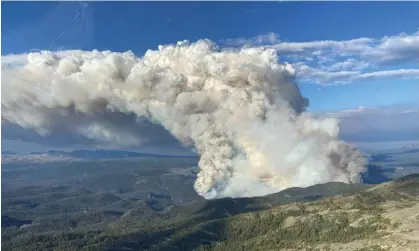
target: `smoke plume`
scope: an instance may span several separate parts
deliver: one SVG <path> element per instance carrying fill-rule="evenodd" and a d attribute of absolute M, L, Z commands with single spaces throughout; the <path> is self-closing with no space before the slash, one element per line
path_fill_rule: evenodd
<path fill-rule="evenodd" d="M 309 101 L 302 96 L 294 81 L 295 73 L 291 65 L 278 63 L 278 56 L 275 50 L 264 48 L 246 48 L 235 50 L 222 50 L 209 40 L 201 40 L 191 44 L 186 41 L 173 45 L 161 46 L 155 51 L 150 50 L 140 59 L 130 52 L 121 53 L 92 51 L 92 52 L 75 51 L 70 55 L 61 56 L 47 51 L 29 54 L 24 68 L 2 70 L 2 120 L 33 130 L 43 135 L 65 128 L 75 134 L 100 142 L 139 145 L 145 142 L 144 137 L 134 124 L 153 123 L 161 125 L 181 142 L 200 153 L 199 171 L 195 185 L 196 192 L 207 198 L 253 196 L 263 195 L 294 186 L 305 186 L 332 181 L 351 182 L 360 182 L 360 175 L 365 169 L 366 159 L 357 149 L 338 139 L 339 127 L 337 119 L 316 119 L 305 111 Z"/>

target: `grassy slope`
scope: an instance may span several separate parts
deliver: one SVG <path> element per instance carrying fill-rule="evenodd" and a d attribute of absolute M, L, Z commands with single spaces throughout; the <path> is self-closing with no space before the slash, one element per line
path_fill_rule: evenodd
<path fill-rule="evenodd" d="M 20 229 L 11 230 L 3 236 L 3 249 L 8 250 L 77 250 L 83 248 L 89 250 L 234 250 L 384 250 L 392 248 L 396 250 L 419 250 L 419 210 L 419 175 L 411 175 L 392 182 L 382 184 L 354 194 L 303 203 L 299 202 L 280 206 L 272 206 L 272 202 L 281 201 L 274 195 L 265 198 L 243 199 L 226 199 L 192 204 L 185 208 L 179 208 L 176 214 L 154 219 L 143 220 L 137 217 L 122 217 L 107 224 L 103 231 L 91 231 L 78 226 L 71 231 L 25 235 L 19 234 Z M 247 213 L 243 213 L 242 207 L 248 208 Z"/>

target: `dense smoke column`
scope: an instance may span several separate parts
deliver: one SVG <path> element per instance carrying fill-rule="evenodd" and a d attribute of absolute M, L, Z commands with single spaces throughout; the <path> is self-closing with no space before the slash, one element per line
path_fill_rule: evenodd
<path fill-rule="evenodd" d="M 195 183 L 196 192 L 207 198 L 265 195 L 292 186 L 303 186 L 332 181 L 359 182 L 361 173 L 365 170 L 366 159 L 358 150 L 337 138 L 339 131 L 338 121 L 334 119 L 316 119 L 304 111 L 309 102 L 301 94 L 294 80 L 295 73 L 290 65 L 278 63 L 278 57 L 275 50 L 263 48 L 249 48 L 237 50 L 220 50 L 209 40 L 201 40 L 195 43 L 180 42 L 176 45 L 160 46 L 157 51 L 149 51 L 141 58 L 137 58 L 132 52 L 120 53 L 94 51 L 90 52 L 75 51 L 70 55 L 60 57 L 51 52 L 29 54 L 27 63 L 24 68 L 3 70 L 2 119 L 44 135 L 63 127 L 75 134 L 101 142 L 116 142 L 128 145 L 139 145 L 145 141 L 141 131 L 130 130 L 130 123 L 142 123 L 146 120 L 161 125 L 184 144 L 194 148 L 201 156 L 199 163 L 200 172 Z"/>

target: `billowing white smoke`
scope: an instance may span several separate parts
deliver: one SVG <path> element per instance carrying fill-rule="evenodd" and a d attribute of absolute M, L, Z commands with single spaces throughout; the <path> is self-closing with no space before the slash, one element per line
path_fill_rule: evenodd
<path fill-rule="evenodd" d="M 162 46 L 156 51 L 148 51 L 141 59 L 130 53 L 94 52 L 76 52 L 72 55 L 60 57 L 50 52 L 35 53 L 28 56 L 28 62 L 24 68 L 4 71 L 2 75 L 2 118 L 25 128 L 33 129 L 42 135 L 62 127 L 70 128 L 74 132 L 99 141 L 125 143 L 134 145 L 142 142 L 135 132 L 126 129 L 117 119 L 134 114 L 138 119 L 131 123 L 140 123 L 145 119 L 161 125 L 183 143 L 194 148 L 201 156 L 199 164 L 200 169 L 195 185 L 196 192 L 207 198 L 249 196 L 263 195 L 294 186 L 304 186 L 332 181 L 358 182 L 365 168 L 366 160 L 358 150 L 337 139 L 339 129 L 337 119 L 315 119 L 304 111 L 309 102 L 302 96 L 294 80 L 295 73 L 290 65 L 279 64 L 276 50 L 261 48 L 250 48 L 238 50 L 220 50 L 209 40 L 201 40 L 195 43 L 180 42 L 176 45 Z"/>

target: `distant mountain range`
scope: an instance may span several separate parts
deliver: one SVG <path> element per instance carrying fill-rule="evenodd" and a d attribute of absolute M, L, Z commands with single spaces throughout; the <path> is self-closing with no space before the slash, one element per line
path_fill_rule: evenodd
<path fill-rule="evenodd" d="M 188 157 L 192 158 L 196 156 L 178 156 L 158 154 L 145 153 L 133 152 L 129 151 L 109 150 L 76 150 L 68 152 L 64 151 L 59 151 L 53 150 L 44 152 L 19 153 L 7 151 L 2 152 L 2 160 L 14 162 L 19 161 L 56 161 L 61 160 L 84 159 L 116 159 L 125 158 L 148 157 L 164 158 L 171 157 L 175 157 L 182 158 Z"/>

